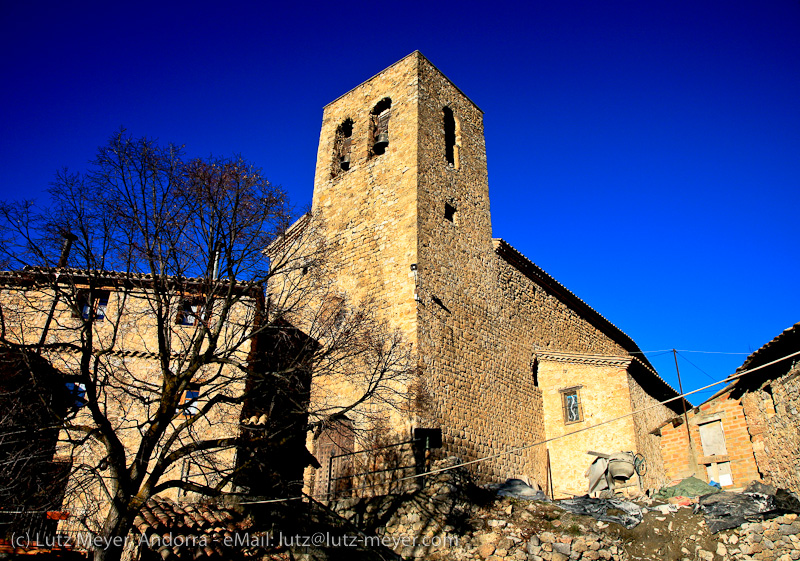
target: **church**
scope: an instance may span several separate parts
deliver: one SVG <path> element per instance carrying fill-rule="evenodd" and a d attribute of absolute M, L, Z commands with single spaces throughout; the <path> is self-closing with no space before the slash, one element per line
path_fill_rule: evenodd
<path fill-rule="evenodd" d="M 644 456 L 648 467 L 643 483 L 648 489 L 662 485 L 666 477 L 658 439 L 652 431 L 680 412 L 681 400 L 658 404 L 678 395 L 657 373 L 632 339 L 507 242 L 492 235 L 483 111 L 419 52 L 414 52 L 325 106 L 317 156 L 312 212 L 331 247 L 337 284 L 352 297 L 377 301 L 381 315 L 411 343 L 418 366 L 418 383 L 424 397 L 410 415 L 393 418 L 392 429 L 402 440 L 419 428 L 441 430 L 442 447 L 434 452 L 442 457 L 458 456 L 482 483 L 521 476 L 559 496 L 586 493 L 585 471 L 594 458 L 586 453 L 630 451 Z M 325 447 L 319 434 L 308 446 L 332 478 L 341 466 L 332 464 L 332 456 L 346 454 L 353 443 Z"/>

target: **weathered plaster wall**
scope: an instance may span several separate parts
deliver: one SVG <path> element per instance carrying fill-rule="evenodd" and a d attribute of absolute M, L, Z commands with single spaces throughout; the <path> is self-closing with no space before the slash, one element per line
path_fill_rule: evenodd
<path fill-rule="evenodd" d="M 544 415 L 547 439 L 557 439 L 548 443 L 553 483 L 557 497 L 566 493 L 584 494 L 589 486 L 584 474 L 596 457 L 586 454 L 590 450 L 608 454 L 623 451 L 636 451 L 635 428 L 631 417 L 618 420 L 594 430 L 583 430 L 631 412 L 631 402 L 628 388 L 626 371 L 627 361 L 620 359 L 604 361 L 599 357 L 593 357 L 597 362 L 593 364 L 584 356 L 569 356 L 562 354 L 558 356 L 545 355 L 540 358 L 539 377 L 544 399 Z M 579 422 L 568 423 L 565 418 L 561 390 L 578 387 L 582 418 Z M 577 431 L 583 431 L 569 436 L 564 436 Z"/>

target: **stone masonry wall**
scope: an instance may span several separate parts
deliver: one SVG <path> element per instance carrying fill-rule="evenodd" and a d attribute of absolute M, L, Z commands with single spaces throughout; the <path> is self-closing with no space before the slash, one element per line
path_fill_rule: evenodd
<path fill-rule="evenodd" d="M 416 304 L 414 300 L 414 282 L 410 266 L 416 262 L 416 245 L 418 100 L 417 57 L 407 57 L 325 106 L 318 150 L 312 209 L 315 219 L 321 221 L 331 250 L 328 260 L 335 265 L 336 284 L 355 300 L 374 298 L 384 317 L 403 332 L 411 344 L 416 340 Z M 388 126 L 389 144 L 383 154 L 370 156 L 370 112 L 384 98 L 391 98 L 391 115 Z M 337 127 L 347 119 L 353 120 L 350 169 L 332 177 L 331 171 Z"/>
<path fill-rule="evenodd" d="M 800 368 L 796 367 L 786 375 L 772 382 L 769 387 L 745 394 L 742 403 L 758 469 L 766 482 L 778 487 L 800 491 L 800 407 Z"/>
<path fill-rule="evenodd" d="M 519 332 L 511 334 L 499 315 L 504 301 L 497 284 L 497 258 L 493 251 L 482 112 L 427 60 L 421 57 L 419 71 L 419 194 L 418 198 L 419 344 L 422 374 L 430 400 L 426 422 L 442 427 L 445 441 L 444 455 L 455 454 L 468 461 L 535 442 L 543 437 L 540 390 L 535 386 L 530 369 L 530 356 L 519 346 L 525 335 Z M 543 450 L 532 448 L 469 466 L 480 480 L 503 480 L 509 477 L 528 475 L 543 484 L 545 464 Z M 444 107 L 452 109 L 458 133 L 458 160 L 451 165 L 446 158 Z"/>
<path fill-rule="evenodd" d="M 444 444 L 439 456 L 457 455 L 468 461 L 544 440 L 547 399 L 532 372 L 533 356 L 542 349 L 626 358 L 625 349 L 563 301 L 498 255 L 492 235 L 482 111 L 417 51 L 329 104 L 325 109 L 315 178 L 314 215 L 326 228 L 341 287 L 357 298 L 375 298 L 393 326 L 400 328 L 415 346 L 420 374 L 417 416 L 407 421 L 413 426 L 442 427 Z M 544 487 L 546 479 L 546 448 L 537 446 L 469 466 L 480 481 L 527 475 Z M 392 99 L 387 153 L 370 156 L 369 113 L 384 98 Z M 349 170 L 336 171 L 334 158 L 341 134 L 340 126 L 349 119 L 353 122 L 351 162 Z M 624 365 L 613 378 L 620 390 L 620 409 L 631 410 Z M 608 371 L 585 365 L 580 374 L 599 381 Z M 628 449 L 635 447 L 632 422 L 623 439 Z M 445 134 L 451 115 L 455 121 L 455 135 Z M 402 419 L 397 418 L 397 430 L 405 430 Z M 603 402 L 598 382 L 596 402 Z M 562 382 L 547 381 L 553 388 Z M 576 384 L 574 376 L 564 384 Z"/>
<path fill-rule="evenodd" d="M 658 489 L 670 481 L 666 473 L 662 455 L 660 438 L 652 432 L 677 414 L 676 405 L 671 408 L 663 405 L 654 407 L 658 401 L 644 390 L 638 381 L 629 372 L 628 381 L 631 401 L 633 410 L 643 410 L 633 416 L 634 423 L 636 427 L 636 450 L 645 457 L 647 469 L 643 479 L 643 484 L 646 489 Z"/>
<path fill-rule="evenodd" d="M 138 424 L 154 416 L 159 403 L 148 401 L 153 395 L 151 389 L 141 389 L 148 383 L 152 389 L 161 386 L 160 366 L 153 352 L 158 350 L 155 318 L 145 289 L 116 290 L 109 285 L 110 294 L 104 320 L 93 323 L 95 347 L 108 351 L 99 359 L 104 365 L 98 369 L 99 406 L 131 458 L 142 440 Z M 110 487 L 109 470 L 96 470 L 106 454 L 104 447 L 94 439 L 79 446 L 67 443 L 67 436 L 76 442 L 84 437 L 83 433 L 62 431 L 55 457 L 71 461 L 73 467 L 64 502 L 65 508 L 75 515 L 70 522 L 85 518 L 88 525 L 98 524 L 107 513 L 109 500 L 100 487 Z M 10 287 L 0 291 L 0 303 L 6 318 L 7 338 L 29 344 L 37 342 L 53 299 L 53 291 L 47 287 L 18 289 Z M 235 449 L 228 448 L 195 455 L 185 467 L 178 461 L 165 472 L 162 481 L 183 478 L 202 485 L 214 485 L 235 466 Z M 192 430 L 183 432 L 172 444 L 172 450 L 197 440 L 238 436 L 241 404 L 220 404 L 195 423 Z M 250 345 L 247 339 L 255 308 L 252 300 L 246 298 L 232 309 L 222 332 L 220 343 L 238 346 L 230 357 L 245 362 Z M 216 366 L 199 372 L 194 380 L 200 384 L 199 406 L 216 394 L 239 395 L 244 389 L 245 381 L 242 372 Z M 79 346 L 81 319 L 74 317 L 63 297 L 56 306 L 46 343 L 69 343 Z M 66 374 L 79 372 L 80 354 L 51 350 L 43 353 L 55 368 Z M 171 342 L 173 353 L 179 353 L 188 348 L 195 327 L 174 325 Z M 87 408 L 80 408 L 75 414 L 72 425 L 92 426 L 93 422 Z M 177 489 L 170 489 L 161 494 L 177 499 Z M 176 416 L 174 426 L 183 423 L 183 417 Z"/>

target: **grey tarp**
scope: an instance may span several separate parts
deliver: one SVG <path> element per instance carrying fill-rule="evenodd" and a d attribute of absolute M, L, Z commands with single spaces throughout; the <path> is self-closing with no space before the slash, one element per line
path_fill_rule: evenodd
<path fill-rule="evenodd" d="M 755 490 L 764 491 L 766 486 L 756 486 L 752 485 L 742 493 L 723 492 L 701 496 L 694 511 L 704 513 L 706 523 L 712 533 L 740 526 L 746 522 L 752 522 L 774 517 L 788 513 L 795 513 L 800 514 L 800 501 L 793 493 L 779 488 L 773 495 L 761 492 L 749 492 Z"/>
<path fill-rule="evenodd" d="M 541 491 L 533 488 L 520 479 L 508 479 L 506 482 L 499 486 L 496 491 L 499 496 L 506 496 L 521 499 L 545 501 L 549 500 L 545 494 Z"/>
<path fill-rule="evenodd" d="M 557 501 L 555 505 L 574 514 L 591 516 L 599 520 L 619 524 L 629 529 L 639 524 L 643 518 L 642 508 L 632 502 L 616 499 L 597 499 L 591 498 L 587 496 Z M 609 510 L 619 510 L 620 514 L 613 513 L 609 514 Z"/>

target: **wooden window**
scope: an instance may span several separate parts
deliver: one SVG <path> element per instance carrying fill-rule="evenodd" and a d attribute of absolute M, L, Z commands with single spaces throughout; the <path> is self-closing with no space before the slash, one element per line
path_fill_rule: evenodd
<path fill-rule="evenodd" d="M 192 383 L 182 394 L 180 400 L 180 404 L 177 412 L 180 416 L 187 417 L 191 417 L 199 412 L 198 400 L 200 395 L 200 384 L 196 384 Z"/>
<path fill-rule="evenodd" d="M 582 404 L 580 397 L 580 387 L 574 387 L 561 390 L 562 403 L 564 423 L 569 424 L 580 422 L 583 420 Z"/>
<path fill-rule="evenodd" d="M 192 298 L 190 299 L 185 299 L 181 302 L 181 306 L 176 317 L 176 324 L 183 326 L 196 326 L 205 322 L 207 318 L 207 312 L 205 299 L 201 298 Z"/>
<path fill-rule="evenodd" d="M 107 290 L 80 290 L 77 295 L 77 305 L 79 314 L 72 314 L 76 317 L 81 317 L 85 320 L 103 321 L 106 316 L 106 310 L 111 292 Z"/>

